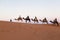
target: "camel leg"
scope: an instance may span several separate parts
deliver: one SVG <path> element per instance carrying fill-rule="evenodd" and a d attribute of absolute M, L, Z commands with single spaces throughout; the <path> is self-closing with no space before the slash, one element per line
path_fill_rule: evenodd
<path fill-rule="evenodd" d="M 30 20 L 29 18 L 29 22 L 32 22 Z"/>
<path fill-rule="evenodd" d="M 26 22 L 27 24 L 27 19 Z"/>
<path fill-rule="evenodd" d="M 48 25 L 48 22 L 47 23 Z"/>
<path fill-rule="evenodd" d="M 57 26 L 59 26 L 59 24 L 60 23 L 56 22 Z"/>
<path fill-rule="evenodd" d="M 37 19 L 37 23 L 40 23 L 38 21 Z"/>

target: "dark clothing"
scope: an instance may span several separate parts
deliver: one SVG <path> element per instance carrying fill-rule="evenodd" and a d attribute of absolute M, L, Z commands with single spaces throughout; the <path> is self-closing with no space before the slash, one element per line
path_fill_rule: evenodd
<path fill-rule="evenodd" d="M 59 25 L 59 24 L 56 18 L 53 22 L 55 25 L 56 23 L 58 27 Z"/>
<path fill-rule="evenodd" d="M 29 20 L 30 19 L 28 15 L 26 18 L 26 20 Z"/>

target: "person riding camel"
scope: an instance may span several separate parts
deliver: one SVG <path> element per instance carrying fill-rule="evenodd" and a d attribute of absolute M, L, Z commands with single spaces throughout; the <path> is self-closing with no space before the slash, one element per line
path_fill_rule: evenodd
<path fill-rule="evenodd" d="M 23 18 L 26 22 L 29 21 L 30 22 L 31 21 L 28 15 L 25 19 L 23 16 Z"/>
<path fill-rule="evenodd" d="M 18 20 L 19 22 L 19 20 L 23 21 L 22 17 L 20 15 L 17 19 L 15 18 L 14 20 Z"/>
<path fill-rule="evenodd" d="M 47 21 L 46 17 L 45 19 L 44 17 L 43 21 Z"/>
<path fill-rule="evenodd" d="M 26 19 L 30 19 L 28 15 L 26 18 Z"/>
<path fill-rule="evenodd" d="M 45 21 L 48 25 L 48 22 L 46 18 L 45 17 L 42 21 L 40 18 L 40 21 L 44 23 Z"/>
<path fill-rule="evenodd" d="M 56 19 L 55 17 L 54 22 L 57 22 L 57 18 Z"/>
<path fill-rule="evenodd" d="M 34 20 L 37 20 L 37 17 L 35 16 Z"/>
<path fill-rule="evenodd" d="M 21 16 L 19 16 L 18 19 L 21 19 Z"/>
<path fill-rule="evenodd" d="M 56 17 L 54 20 L 54 24 L 57 23 L 55 24 L 59 25 Z"/>
<path fill-rule="evenodd" d="M 53 21 L 49 21 L 52 22 L 50 23 L 57 24 L 58 27 L 59 25 L 59 24 L 57 20 L 57 19 L 56 17 Z"/>

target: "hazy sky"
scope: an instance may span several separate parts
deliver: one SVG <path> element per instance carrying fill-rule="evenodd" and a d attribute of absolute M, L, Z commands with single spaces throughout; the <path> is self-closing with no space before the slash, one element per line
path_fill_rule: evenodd
<path fill-rule="evenodd" d="M 27 17 L 26 16 L 28 15 L 32 17 L 36 16 L 40 18 L 41 17 L 46 17 L 50 18 L 53 17 L 51 18 L 60 17 L 60 0 L 0 0 L 0 19 L 11 18 L 18 17 L 19 15 Z"/>

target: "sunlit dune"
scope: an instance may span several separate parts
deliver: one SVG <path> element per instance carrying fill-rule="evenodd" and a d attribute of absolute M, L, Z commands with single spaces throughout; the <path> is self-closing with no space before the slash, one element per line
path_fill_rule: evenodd
<path fill-rule="evenodd" d="M 60 40 L 60 26 L 58 26 L 51 24 L 34 24 L 24 23 L 10 22 L 4 21 L 0 21 L 0 40 Z"/>

